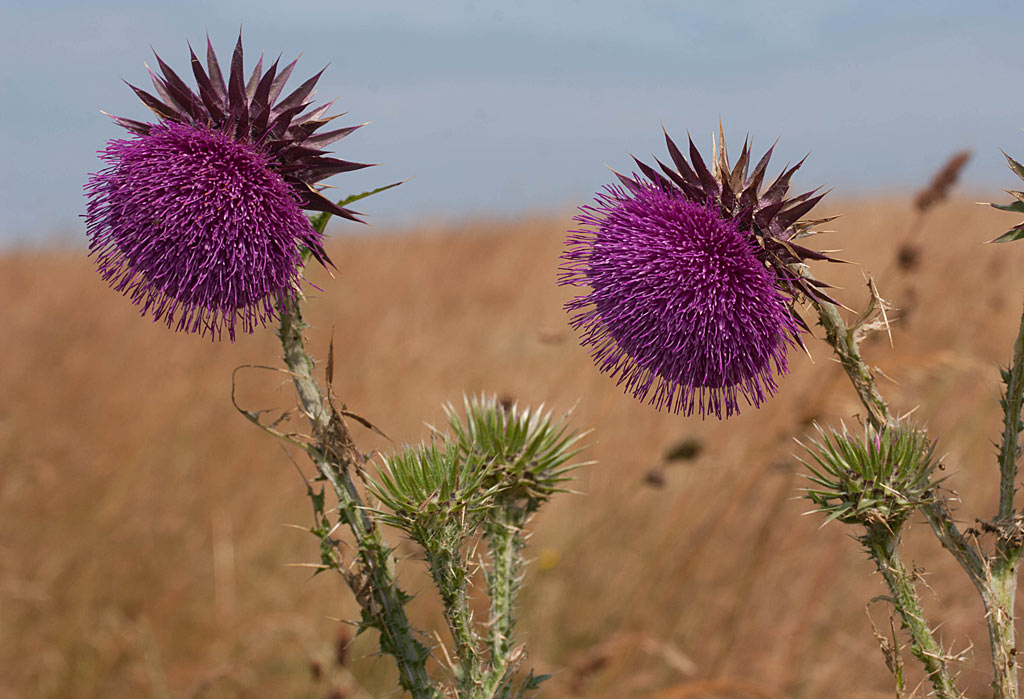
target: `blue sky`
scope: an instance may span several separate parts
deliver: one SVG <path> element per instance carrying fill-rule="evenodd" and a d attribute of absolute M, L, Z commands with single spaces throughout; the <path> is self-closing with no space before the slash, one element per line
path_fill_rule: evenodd
<path fill-rule="evenodd" d="M 605 165 L 628 170 L 630 153 L 662 155 L 661 126 L 684 139 L 687 129 L 705 150 L 720 116 L 736 148 L 748 132 L 762 148 L 778 137 L 780 161 L 811 155 L 796 185 L 835 187 L 836 196 L 918 188 L 952 151 L 966 146 L 976 153 L 965 174 L 965 189 L 998 199 L 1000 188 L 1015 186 L 998 149 L 1024 157 L 1023 2 L 755 2 L 747 0 L 713 3 L 588 0 L 493 2 L 471 0 L 283 3 L 260 0 L 205 2 L 0 2 L 0 245 L 84 240 L 82 183 L 99 165 L 95 152 L 123 133 L 98 110 L 139 119 L 152 117 L 120 79 L 147 87 L 151 45 L 172 67 L 188 75 L 187 41 L 202 47 L 207 30 L 219 53 L 228 54 L 242 26 L 248 67 L 263 49 L 269 58 L 302 56 L 294 78 L 305 78 L 329 63 L 317 97 L 336 99 L 344 123 L 374 122 L 335 146 L 340 157 L 383 163 L 380 167 L 331 179 L 340 195 L 411 177 L 408 183 L 363 204 L 377 226 L 539 210 L 562 210 L 589 199 L 610 177 Z"/>

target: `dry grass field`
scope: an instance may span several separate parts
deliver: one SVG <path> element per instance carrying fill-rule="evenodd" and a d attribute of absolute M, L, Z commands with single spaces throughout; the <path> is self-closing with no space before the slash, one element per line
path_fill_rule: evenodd
<path fill-rule="evenodd" d="M 578 347 L 561 307 L 570 293 L 554 284 L 568 213 L 564 217 L 472 222 L 334 239 L 328 249 L 339 268 L 335 279 L 314 270 L 315 291 L 306 306 L 311 350 L 323 358 L 333 329 L 336 348 L 335 391 L 348 406 L 380 426 L 397 442 L 420 440 L 442 416 L 441 404 L 481 390 L 563 410 L 578 402 L 576 424 L 594 429 L 587 455 L 599 463 L 580 472 L 576 494 L 559 497 L 534 521 L 520 629 L 534 667 L 553 674 L 542 697 L 768 698 L 891 697 L 895 694 L 864 606 L 885 587 L 846 528 L 806 513 L 795 443 L 814 420 L 855 423 L 859 404 L 824 344 L 810 340 L 811 358 L 797 352 L 774 400 L 725 423 L 658 413 L 621 392 Z M 230 399 L 232 369 L 242 364 L 279 364 L 275 338 L 267 331 L 229 345 L 169 332 L 108 289 L 80 251 L 32 251 L 0 259 L 0 697 L 385 697 L 396 687 L 389 660 L 377 658 L 371 633 L 349 642 L 355 606 L 341 580 L 288 564 L 315 560 L 317 539 L 289 525 L 309 526 L 312 516 L 300 477 L 285 451 L 233 411 Z M 864 304 L 863 269 L 876 271 L 881 291 L 902 309 L 891 335 L 867 342 L 865 356 L 885 373 L 880 386 L 899 413 L 913 409 L 939 438 L 964 521 L 993 513 L 997 480 L 992 442 L 999 435 L 998 364 L 1007 360 L 1021 303 L 1024 245 L 983 246 L 1015 219 L 964 200 L 939 205 L 928 213 L 911 270 L 893 263 L 913 216 L 909 200 L 829 202 L 827 212 L 844 214 L 816 243 L 860 264 L 816 268 L 839 286 L 838 297 L 855 309 Z M 907 557 L 925 571 L 924 601 L 946 644 L 968 652 L 959 671 L 970 696 L 987 694 L 988 651 L 981 606 L 965 575 L 944 555 L 918 517 L 907 534 Z M 256 369 L 239 372 L 239 398 L 251 409 L 292 407 L 294 398 L 282 374 Z M 418 594 L 411 613 L 422 629 L 441 629 L 431 590 L 411 545 L 403 543 L 402 584 Z M 701 447 L 693 459 L 667 461 L 666 454 L 686 441 Z M 362 429 L 356 433 L 364 450 L 389 448 L 386 441 Z M 879 629 L 888 630 L 887 606 L 879 601 L 868 609 Z M 922 675 L 907 652 L 911 688 Z"/>

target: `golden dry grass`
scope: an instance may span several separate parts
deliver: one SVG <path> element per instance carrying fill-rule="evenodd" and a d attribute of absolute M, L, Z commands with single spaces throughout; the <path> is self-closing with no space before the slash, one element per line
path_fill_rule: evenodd
<path fill-rule="evenodd" d="M 810 420 L 853 421 L 859 404 L 822 343 L 810 342 L 813 360 L 794 352 L 791 373 L 769 404 L 723 424 L 660 414 L 632 399 L 598 373 L 567 327 L 561 305 L 569 296 L 553 279 L 568 216 L 408 230 L 399 235 L 335 239 L 329 251 L 340 267 L 336 279 L 313 275 L 322 292 L 307 303 L 310 347 L 322 358 L 334 328 L 337 394 L 399 441 L 420 440 L 446 400 L 459 401 L 463 392 L 491 391 L 563 410 L 579 400 L 577 424 L 595 428 L 589 456 L 600 462 L 579 475 L 581 495 L 560 497 L 535 521 L 521 626 L 534 666 L 554 673 L 544 697 L 891 697 L 892 685 L 863 608 L 884 586 L 847 531 L 806 512 L 792 437 L 806 434 Z M 310 511 L 299 476 L 283 451 L 234 412 L 229 399 L 231 371 L 240 364 L 275 364 L 279 353 L 270 332 L 223 345 L 174 333 L 138 317 L 133 306 L 109 290 L 79 252 L 9 253 L 0 263 L 0 697 L 328 697 L 386 696 L 395 685 L 389 661 L 377 658 L 370 633 L 351 644 L 343 666 L 334 661 L 342 619 L 355 616 L 354 602 L 340 580 L 285 565 L 315 559 L 316 539 L 285 524 L 309 525 Z M 866 355 L 886 372 L 882 388 L 898 411 L 912 410 L 939 435 L 967 521 L 994 510 L 995 468 L 991 442 L 999 433 L 997 364 L 1006 360 L 1018 316 L 1024 246 L 981 246 L 1009 223 L 1005 215 L 958 200 L 929 211 L 916 269 L 885 271 L 878 285 L 907 315 L 893 330 L 894 348 L 882 337 L 868 343 Z M 908 557 L 928 572 L 924 601 L 945 642 L 958 650 L 975 644 L 960 672 L 971 697 L 987 693 L 987 647 L 977 595 L 919 522 L 908 532 Z M 887 270 L 911 221 L 910 201 L 863 201 L 829 206 L 844 215 L 820 243 L 873 270 Z M 288 407 L 293 400 L 281 374 L 255 370 L 240 373 L 240 397 L 249 408 Z M 422 627 L 440 627 L 429 588 L 407 543 L 403 583 L 419 595 L 411 612 Z M 860 266 L 827 269 L 848 306 L 859 307 L 864 299 Z M 704 447 L 697 459 L 665 465 L 665 451 L 685 439 L 698 439 Z M 360 431 L 361 447 L 387 449 L 385 441 Z M 889 627 L 884 603 L 870 608 L 879 628 Z M 662 488 L 647 482 L 651 469 L 661 469 Z M 922 678 L 908 654 L 911 686 Z"/>

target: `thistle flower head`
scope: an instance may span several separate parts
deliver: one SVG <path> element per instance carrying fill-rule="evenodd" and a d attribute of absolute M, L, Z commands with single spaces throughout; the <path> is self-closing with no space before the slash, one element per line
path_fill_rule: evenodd
<path fill-rule="evenodd" d="M 582 333 L 582 345 L 589 346 L 600 369 L 608 373 L 637 398 L 676 412 L 732 416 L 739 409 L 739 397 L 756 406 L 776 390 L 774 374 L 786 372 L 786 350 L 800 332 L 796 320 L 776 286 L 775 274 L 758 259 L 753 243 L 731 220 L 723 218 L 712 204 L 691 202 L 676 192 L 644 182 L 630 192 L 611 186 L 594 207 L 586 207 L 575 220 L 588 228 L 570 235 L 561 282 L 590 287 L 590 293 L 571 300 L 566 308 L 575 314 L 570 323 Z"/>
<path fill-rule="evenodd" d="M 675 170 L 658 161 L 664 175 L 637 160 L 642 175 L 618 176 L 622 187 L 610 187 L 574 219 L 583 229 L 570 232 L 561 267 L 560 283 L 591 288 L 565 305 L 600 369 L 615 378 L 637 398 L 679 413 L 730 417 L 739 411 L 740 399 L 756 407 L 777 390 L 775 376 L 787 372 L 787 347 L 800 342 L 800 329 L 807 329 L 792 305 L 801 294 L 815 298 L 829 298 L 788 266 L 806 259 L 830 259 L 791 242 L 822 222 L 801 219 L 822 197 L 812 192 L 787 199 L 789 180 L 800 164 L 786 170 L 767 188 L 761 188 L 771 149 L 750 172 L 750 150 L 748 142 L 735 166 L 730 166 L 723 139 L 710 171 L 690 141 L 691 165 L 666 133 L 666 141 Z"/>
<path fill-rule="evenodd" d="M 150 73 L 157 96 L 129 85 L 159 119 L 152 124 L 114 116 L 113 120 L 131 133 L 127 140 L 111 140 L 100 154 L 108 166 L 88 179 L 86 220 L 90 249 L 105 280 L 171 328 L 219 337 L 224 328 L 233 340 L 236 327 L 247 333 L 276 316 L 275 305 L 295 298 L 304 251 L 323 264 L 331 264 L 322 246 L 322 233 L 311 226 L 302 209 L 358 220 L 356 214 L 327 200 L 315 185 L 327 176 L 367 166 L 330 157 L 321 149 L 359 127 L 315 133 L 335 117 L 324 117 L 331 104 L 310 110 L 309 99 L 320 73 L 283 98 L 279 98 L 296 62 L 279 69 L 276 60 L 264 74 L 262 57 L 246 81 L 243 71 L 242 37 L 238 38 L 226 82 L 209 41 L 206 69 L 190 49 L 196 92 L 157 56 L 162 75 Z"/>
<path fill-rule="evenodd" d="M 799 459 L 809 469 L 811 485 L 804 493 L 827 517 L 826 522 L 835 519 L 849 524 L 882 525 L 894 532 L 916 508 L 933 500 L 932 491 L 942 479 L 934 480 L 932 476 L 941 463 L 934 457 L 935 445 L 920 428 L 908 423 L 879 430 L 866 426 L 863 436 L 850 433 L 844 425 L 841 431 L 818 428 L 819 438 L 803 446 L 811 460 Z"/>
<path fill-rule="evenodd" d="M 674 191 L 693 202 L 712 204 L 723 218 L 734 222 L 738 230 L 745 232 L 755 244 L 757 257 L 775 271 L 778 287 L 793 300 L 801 296 L 833 302 L 818 287 L 794 272 L 791 265 L 809 260 L 834 260 L 826 255 L 792 242 L 819 233 L 818 227 L 835 218 L 808 219 L 804 218 L 828 192 L 819 194 L 819 188 L 794 196 L 789 191 L 791 178 L 803 164 L 804 160 L 784 169 L 769 185 L 763 185 L 774 147 L 769 148 L 751 169 L 752 153 L 749 139 L 745 140 L 740 156 L 733 165 L 730 161 L 722 127 L 712 158 L 712 168 L 708 168 L 694 144 L 689 140 L 689 162 L 666 132 L 665 138 L 673 168 L 655 158 L 661 172 L 634 158 L 643 176 L 630 178 L 615 173 L 624 186 L 632 190 L 645 180 L 664 189 Z"/>

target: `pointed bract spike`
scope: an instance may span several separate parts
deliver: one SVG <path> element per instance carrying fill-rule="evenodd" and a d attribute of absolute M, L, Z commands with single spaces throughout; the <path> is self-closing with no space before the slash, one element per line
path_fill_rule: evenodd
<path fill-rule="evenodd" d="M 755 221 L 763 228 L 768 226 L 779 212 L 785 206 L 786 202 L 776 202 L 756 210 L 754 216 Z"/>
<path fill-rule="evenodd" d="M 149 68 L 148 64 L 144 65 L 151 79 L 151 82 L 158 97 L 166 103 L 171 104 L 176 102 L 171 96 L 163 79 L 158 76 Z M 176 106 L 180 108 L 180 104 Z"/>
<path fill-rule="evenodd" d="M 635 194 L 641 190 L 641 186 L 637 181 L 622 174 L 610 168 L 611 171 L 628 190 Z"/>
<path fill-rule="evenodd" d="M 188 85 L 158 56 L 154 50 L 154 55 L 163 74 L 169 89 L 172 95 L 193 117 L 197 116 L 197 101 L 196 96 Z"/>
<path fill-rule="evenodd" d="M 247 99 L 251 102 L 258 84 L 262 75 L 263 52 L 261 52 L 260 58 L 254 68 L 246 85 L 246 91 Z"/>
<path fill-rule="evenodd" d="M 294 117 L 286 131 L 286 136 L 290 139 L 301 141 L 306 139 L 313 135 L 319 129 L 342 115 L 333 115 L 324 119 L 300 121 L 301 116 Z"/>
<path fill-rule="evenodd" d="M 315 245 L 307 248 L 316 260 L 324 267 L 331 267 L 338 269 L 321 245 Z"/>
<path fill-rule="evenodd" d="M 745 183 L 744 188 L 752 190 L 756 198 L 763 180 L 766 169 L 774 150 L 776 144 L 773 144 L 764 154 L 755 167 L 749 178 Z"/>
<path fill-rule="evenodd" d="M 300 112 L 304 109 L 304 105 L 299 105 L 289 110 L 277 113 L 273 109 L 269 118 L 273 119 L 267 132 L 277 138 L 281 138 L 286 132 L 296 114 Z"/>
<path fill-rule="evenodd" d="M 805 280 L 801 278 L 795 285 L 798 290 L 809 298 L 829 303 L 839 308 L 848 308 L 833 297 L 810 284 Z"/>
<path fill-rule="evenodd" d="M 762 199 L 773 203 L 782 200 L 789 187 L 789 183 L 792 176 L 802 165 L 808 156 L 804 156 L 797 164 L 783 171 L 768 188 L 762 198 Z"/>
<path fill-rule="evenodd" d="M 668 187 L 666 180 L 658 172 L 635 157 L 636 156 L 631 156 L 643 174 L 654 184 L 664 189 Z"/>
<path fill-rule="evenodd" d="M 186 114 L 194 119 L 198 114 L 198 109 L 193 95 L 190 90 L 186 87 L 184 93 L 166 80 L 156 75 L 146 66 L 152 81 L 159 95 L 165 103 L 175 108 L 184 115 Z"/>
<path fill-rule="evenodd" d="M 757 183 L 752 183 L 752 186 L 745 186 L 740 193 L 739 198 L 739 206 L 753 208 L 757 205 L 758 201 Z"/>
<path fill-rule="evenodd" d="M 362 219 L 358 218 L 363 214 L 340 207 L 315 190 L 306 183 L 303 182 L 293 183 L 293 184 L 306 209 L 328 213 L 339 216 L 356 222 L 365 223 Z"/>
<path fill-rule="evenodd" d="M 1009 156 L 1005 151 L 1001 151 L 1006 159 L 1010 168 L 1019 178 L 1024 179 L 1024 165 L 1022 165 Z"/>
<path fill-rule="evenodd" d="M 690 160 L 693 168 L 701 182 L 707 194 L 716 194 L 718 190 L 717 182 L 707 168 L 698 150 L 694 144 L 691 137 L 689 140 L 689 150 Z"/>
<path fill-rule="evenodd" d="M 749 231 L 753 224 L 753 214 L 754 210 L 752 205 L 744 205 L 741 201 L 737 205 L 741 207 L 739 213 L 734 215 L 734 220 L 739 230 L 744 231 Z"/>
<path fill-rule="evenodd" d="M 791 206 L 806 200 L 820 191 L 821 187 L 814 188 L 815 189 L 787 199 L 786 200 L 787 205 Z"/>
<path fill-rule="evenodd" d="M 245 94 L 245 83 L 243 71 L 243 54 L 241 34 L 240 34 L 234 50 L 232 56 L 228 80 L 228 88 L 229 110 L 232 117 L 238 118 L 238 110 L 244 107 L 247 111 L 248 104 Z"/>
<path fill-rule="evenodd" d="M 1019 213 L 1024 213 L 1024 200 L 1017 200 L 1019 201 L 1014 201 L 1008 204 L 989 203 L 989 206 L 1003 211 Z"/>
<path fill-rule="evenodd" d="M 250 96 L 250 102 L 251 110 L 258 113 L 271 106 L 269 95 L 277 69 L 277 62 L 275 61 L 263 76 L 253 92 Z"/>
<path fill-rule="evenodd" d="M 312 148 L 321 149 L 349 135 L 361 127 L 365 126 L 365 124 L 360 124 L 318 134 L 305 139 L 302 142 L 304 146 Z"/>
<path fill-rule="evenodd" d="M 723 170 L 724 175 L 723 176 L 720 183 L 721 188 L 720 197 L 722 205 L 729 211 L 732 211 L 738 202 L 735 194 L 731 189 L 728 177 L 728 172 Z"/>
<path fill-rule="evenodd" d="M 289 95 L 275 106 L 275 110 L 286 110 L 302 103 L 312 90 L 324 72 L 325 68 L 304 82 Z"/>
<path fill-rule="evenodd" d="M 327 157 L 306 158 L 303 162 L 303 170 L 308 174 L 307 181 L 319 181 L 343 172 L 348 172 L 375 166 L 375 163 L 362 163 Z"/>
<path fill-rule="evenodd" d="M 1024 222 L 1021 225 L 1010 230 L 998 237 L 988 242 L 997 243 L 1015 241 L 1024 238 Z"/>
<path fill-rule="evenodd" d="M 828 192 L 826 192 L 797 204 L 779 213 L 776 220 L 785 228 L 789 228 L 801 218 L 805 214 L 809 212 Z"/>
<path fill-rule="evenodd" d="M 119 125 L 132 132 L 144 135 L 149 133 L 149 132 L 153 125 L 126 118 L 118 117 L 102 111 L 100 112 L 113 120 Z"/>
<path fill-rule="evenodd" d="M 795 312 L 791 312 L 792 318 L 803 331 L 809 334 L 811 330 L 804 319 L 799 315 L 801 314 Z M 797 338 L 800 342 L 802 348 L 803 346 L 802 337 L 798 334 Z"/>
<path fill-rule="evenodd" d="M 685 172 L 676 169 L 674 170 L 667 165 L 663 163 L 657 158 L 654 158 L 662 169 L 673 181 L 677 182 L 689 198 L 697 200 L 702 198 L 702 187 L 700 182 L 695 173 L 687 167 Z"/>
<path fill-rule="evenodd" d="M 236 115 L 235 140 L 250 140 L 251 134 L 249 112 L 249 108 L 243 108 L 238 110 Z"/>
<path fill-rule="evenodd" d="M 682 153 L 666 132 L 664 132 L 667 148 L 673 163 L 683 178 L 690 182 L 694 187 L 700 187 L 700 180 L 696 174 L 690 167 Z"/>
<path fill-rule="evenodd" d="M 702 193 L 698 184 L 693 184 L 684 179 L 682 175 L 665 164 L 655 157 L 655 160 L 663 171 L 682 191 L 687 198 L 691 200 L 701 200 Z"/>
<path fill-rule="evenodd" d="M 160 117 L 174 121 L 183 121 L 183 116 L 172 107 L 165 104 L 150 94 L 126 82 L 126 83 L 136 94 L 145 105 Z"/>
<path fill-rule="evenodd" d="M 827 254 L 798 245 L 789 240 L 782 240 L 776 239 L 779 243 L 784 245 L 794 256 L 801 260 L 809 259 L 819 261 L 826 261 L 838 263 L 848 263 L 844 260 L 841 260 L 837 258 L 833 258 Z"/>
<path fill-rule="evenodd" d="M 750 152 L 749 141 L 749 136 L 745 138 L 741 154 L 730 174 L 729 178 L 731 186 L 735 192 L 741 192 L 746 178 L 746 173 L 749 163 L 749 156 Z"/>
<path fill-rule="evenodd" d="M 272 105 L 281 93 L 285 84 L 292 73 L 299 59 L 295 59 L 282 69 L 275 78 L 272 84 L 269 96 L 269 101 Z"/>
<path fill-rule="evenodd" d="M 227 107 L 227 88 L 214 50 L 210 41 L 209 36 L 207 36 L 207 41 L 208 45 L 207 52 L 207 62 L 209 79 L 222 103 Z"/>
<path fill-rule="evenodd" d="M 269 133 L 269 122 L 271 109 L 268 104 L 253 118 L 250 127 L 250 132 L 254 142 L 261 142 Z"/>
<path fill-rule="evenodd" d="M 309 114 L 296 117 L 295 121 L 300 124 L 310 121 L 316 121 L 321 120 L 325 123 L 345 114 L 343 113 L 329 117 L 325 119 L 321 119 L 326 112 L 333 106 L 335 100 L 332 100 L 310 112 Z"/>
<path fill-rule="evenodd" d="M 720 173 L 719 176 L 723 183 L 727 182 L 730 176 L 731 172 L 728 155 L 726 142 L 724 134 L 724 128 L 720 117 L 719 130 L 719 143 L 717 167 Z"/>
<path fill-rule="evenodd" d="M 200 61 L 189 45 L 191 66 L 199 91 L 200 98 L 214 122 L 220 122 L 224 116 L 225 105 L 223 96 L 218 94 L 215 87 L 203 68 Z"/>
<path fill-rule="evenodd" d="M 793 225 L 798 225 L 810 227 L 816 227 L 830 222 L 839 218 L 839 214 L 818 219 L 805 219 L 797 222 Z M 835 232 L 833 231 L 819 231 L 823 233 L 828 232 Z"/>

